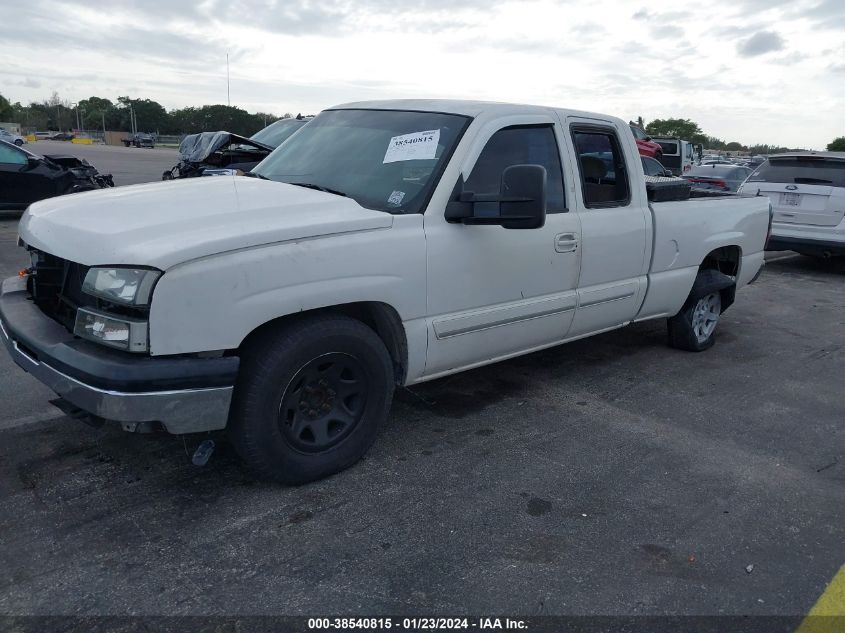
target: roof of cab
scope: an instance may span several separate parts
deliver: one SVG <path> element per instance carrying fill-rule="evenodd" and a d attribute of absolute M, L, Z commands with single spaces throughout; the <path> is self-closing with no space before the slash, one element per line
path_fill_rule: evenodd
<path fill-rule="evenodd" d="M 397 99 L 395 100 L 382 100 L 354 102 L 333 106 L 328 110 L 345 109 L 366 109 L 405 110 L 454 114 L 473 117 L 479 116 L 483 112 L 494 110 L 499 115 L 518 114 L 547 114 L 553 112 L 561 112 L 566 114 L 591 118 L 598 116 L 604 119 L 612 119 L 616 121 L 616 117 L 587 112 L 554 107 L 485 101 L 434 99 Z"/>

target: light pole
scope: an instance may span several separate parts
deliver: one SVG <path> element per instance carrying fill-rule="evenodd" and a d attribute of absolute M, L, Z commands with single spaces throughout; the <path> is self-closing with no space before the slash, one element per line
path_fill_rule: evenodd
<path fill-rule="evenodd" d="M 75 110 L 76 111 L 77 131 L 79 131 L 80 127 L 79 116 L 79 112 L 78 103 L 72 103 L 71 105 Z"/>

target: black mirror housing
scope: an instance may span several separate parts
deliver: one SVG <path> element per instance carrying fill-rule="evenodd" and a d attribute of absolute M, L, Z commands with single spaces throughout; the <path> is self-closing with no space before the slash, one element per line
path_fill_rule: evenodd
<path fill-rule="evenodd" d="M 506 168 L 502 175 L 499 194 L 478 194 L 463 190 L 463 179 L 459 180 L 455 188 L 452 201 L 447 205 L 445 217 L 448 222 L 459 223 L 467 225 L 498 225 L 510 229 L 531 229 L 540 228 L 545 225 L 546 209 L 547 173 L 545 167 L 538 165 L 513 165 Z M 499 214 L 492 216 L 475 216 L 475 207 L 477 203 L 494 203 L 498 204 Z"/>
<path fill-rule="evenodd" d="M 513 229 L 532 229 L 544 227 L 547 207 L 547 173 L 545 167 L 538 165 L 514 165 L 505 169 L 502 176 L 500 195 L 500 215 L 503 227 Z M 516 219 L 509 220 L 509 216 Z"/>

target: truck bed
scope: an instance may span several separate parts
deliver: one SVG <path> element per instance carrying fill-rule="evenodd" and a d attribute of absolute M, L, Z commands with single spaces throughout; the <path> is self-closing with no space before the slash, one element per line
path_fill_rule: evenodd
<path fill-rule="evenodd" d="M 739 269 L 737 273 L 737 289 L 748 283 L 756 274 L 763 262 L 763 257 L 770 216 L 770 203 L 766 197 L 730 195 L 725 196 L 694 198 L 688 200 L 656 203 L 650 203 L 653 227 L 652 253 L 647 294 L 637 320 L 675 314 L 683 303 L 701 265 L 709 253 L 729 243 L 739 251 Z"/>

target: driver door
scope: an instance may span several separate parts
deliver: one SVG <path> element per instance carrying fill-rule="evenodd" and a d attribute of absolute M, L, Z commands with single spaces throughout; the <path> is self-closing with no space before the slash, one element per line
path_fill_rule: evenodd
<path fill-rule="evenodd" d="M 465 182 L 463 190 L 479 194 L 497 194 L 505 167 L 536 163 L 545 167 L 547 174 L 547 216 L 543 227 L 534 229 L 506 229 L 501 226 L 465 225 L 446 221 L 443 208 L 428 210 L 424 217 L 427 248 L 428 331 L 429 341 L 425 376 L 431 377 L 557 343 L 565 339 L 575 314 L 580 263 L 580 225 L 578 214 L 567 209 L 560 150 L 563 146 L 559 126 L 550 118 L 533 116 L 526 121 L 511 116 L 507 125 L 491 125 L 479 133 L 473 147 L 464 157 L 461 172 Z M 496 215 L 496 208 L 484 208 L 486 203 L 475 203 L 474 215 Z"/>

